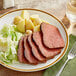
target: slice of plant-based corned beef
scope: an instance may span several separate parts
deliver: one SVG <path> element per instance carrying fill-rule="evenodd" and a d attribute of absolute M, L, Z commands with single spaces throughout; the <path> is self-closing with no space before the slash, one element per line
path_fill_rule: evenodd
<path fill-rule="evenodd" d="M 42 56 L 37 47 L 33 41 L 32 39 L 32 35 L 31 33 L 28 37 L 28 41 L 30 46 L 32 50 L 32 52 L 35 57 L 36 58 L 41 62 L 46 62 L 46 58 Z"/>
<path fill-rule="evenodd" d="M 42 37 L 40 32 L 34 32 L 33 35 L 33 39 L 35 43 L 38 47 L 43 56 L 45 56 L 47 58 L 53 58 L 53 57 L 61 52 L 61 49 L 49 49 L 44 46 L 42 42 Z"/>
<path fill-rule="evenodd" d="M 65 45 L 64 41 L 57 27 L 54 26 L 50 24 L 46 23 L 42 22 L 44 23 L 41 23 L 41 28 L 40 26 L 42 34 L 43 36 L 42 35 L 44 45 L 49 48 L 63 48 Z"/>
<path fill-rule="evenodd" d="M 24 54 L 26 58 L 29 62 L 30 64 L 34 64 L 34 65 L 38 64 L 38 60 L 34 57 L 32 53 L 31 48 L 28 43 L 27 38 L 29 37 L 25 36 L 24 39 L 24 47 L 25 49 Z"/>
<path fill-rule="evenodd" d="M 18 54 L 17 52 L 19 62 L 24 63 L 29 63 L 25 57 L 24 54 L 24 37 L 21 37 L 20 41 L 19 39 L 18 48 Z"/>

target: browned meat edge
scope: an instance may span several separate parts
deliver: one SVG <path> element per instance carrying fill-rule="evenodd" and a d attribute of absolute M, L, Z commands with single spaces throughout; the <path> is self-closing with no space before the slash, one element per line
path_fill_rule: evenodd
<path fill-rule="evenodd" d="M 20 41 L 19 39 L 18 48 L 18 54 L 17 52 L 19 62 L 24 63 L 29 63 L 25 57 L 24 56 L 24 37 L 21 37 Z"/>
<path fill-rule="evenodd" d="M 25 49 L 24 54 L 26 58 L 29 62 L 30 64 L 34 64 L 34 65 L 38 64 L 38 60 L 34 57 L 32 53 L 31 48 L 28 43 L 27 38 L 29 37 L 25 36 L 24 39 L 24 47 Z"/>
<path fill-rule="evenodd" d="M 36 58 L 41 62 L 46 62 L 46 58 L 42 56 L 37 47 L 33 41 L 32 38 L 32 34 L 28 36 L 28 41 L 30 46 L 32 50 L 32 52 L 35 57 Z"/>
<path fill-rule="evenodd" d="M 46 23 L 42 22 L 44 23 L 41 23 L 40 29 L 41 29 L 42 38 L 44 38 L 42 40 L 45 47 L 53 49 L 51 48 L 63 48 L 65 45 L 64 41 L 57 27 L 54 26 L 50 24 Z M 52 33 L 51 29 L 54 29 Z M 49 31 L 50 32 L 47 31 L 48 29 Z M 55 29 L 55 33 L 54 31 Z M 51 28 L 50 29 L 50 27 L 51 27 Z M 53 35 L 52 36 L 52 34 L 53 34 Z M 50 37 L 51 36 L 53 37 Z"/>
<path fill-rule="evenodd" d="M 33 34 L 33 39 L 35 43 L 38 47 L 38 48 L 44 57 L 45 56 L 47 58 L 52 58 L 61 52 L 61 49 L 49 49 L 44 46 L 42 42 L 41 33 L 40 32 L 36 32 L 34 33 Z"/>

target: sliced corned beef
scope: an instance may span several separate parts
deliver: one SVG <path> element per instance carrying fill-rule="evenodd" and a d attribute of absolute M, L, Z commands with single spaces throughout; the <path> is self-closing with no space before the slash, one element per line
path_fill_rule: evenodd
<path fill-rule="evenodd" d="M 18 55 L 17 53 L 18 57 L 19 62 L 24 63 L 28 63 L 27 59 L 24 57 L 24 37 L 21 37 L 20 41 L 19 39 L 18 50 Z"/>
<path fill-rule="evenodd" d="M 51 58 L 60 53 L 61 51 L 61 49 L 49 49 L 44 46 L 42 42 L 42 37 L 40 32 L 34 32 L 33 35 L 33 39 L 35 43 L 38 47 L 43 56 L 45 56 L 47 58 Z"/>
<path fill-rule="evenodd" d="M 27 38 L 29 37 L 25 36 L 24 39 L 24 47 L 25 49 L 24 54 L 26 58 L 29 62 L 31 64 L 36 64 L 34 65 L 38 64 L 38 61 L 32 54 L 31 48 L 28 43 Z"/>
<path fill-rule="evenodd" d="M 37 47 L 33 41 L 32 39 L 32 35 L 31 33 L 28 37 L 28 40 L 29 44 L 31 47 L 33 55 L 41 62 L 46 62 L 46 58 L 42 56 Z"/>
<path fill-rule="evenodd" d="M 50 24 L 46 23 L 42 22 L 44 23 L 41 23 L 41 30 L 43 37 L 42 35 L 43 39 L 43 42 L 46 47 L 51 48 L 63 48 L 65 45 L 64 41 L 57 27 L 54 26 Z"/>

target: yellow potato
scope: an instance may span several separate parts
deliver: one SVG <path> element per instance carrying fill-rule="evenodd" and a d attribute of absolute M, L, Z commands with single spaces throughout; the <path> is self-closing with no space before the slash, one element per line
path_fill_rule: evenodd
<path fill-rule="evenodd" d="M 24 10 L 21 12 L 21 17 L 24 19 L 29 19 L 29 15 L 28 11 Z"/>
<path fill-rule="evenodd" d="M 35 26 L 39 25 L 43 22 L 42 21 L 39 17 L 39 15 L 31 15 L 30 18 L 32 21 L 34 25 Z"/>
<path fill-rule="evenodd" d="M 30 30 L 26 30 L 26 34 L 32 34 L 32 31 Z"/>
<path fill-rule="evenodd" d="M 17 28 L 20 32 L 24 33 L 25 31 L 25 20 L 24 19 L 22 20 L 17 24 Z"/>
<path fill-rule="evenodd" d="M 39 15 L 35 14 L 33 15 L 32 16 L 31 14 L 30 19 L 33 20 L 37 18 L 39 18 Z"/>
<path fill-rule="evenodd" d="M 41 19 L 37 18 L 33 21 L 34 26 L 35 25 L 36 26 L 41 24 L 42 23 Z"/>
<path fill-rule="evenodd" d="M 16 16 L 14 19 L 14 24 L 16 25 L 23 19 L 19 16 Z"/>
<path fill-rule="evenodd" d="M 41 21 L 44 22 L 49 23 L 47 21 L 43 20 Z"/>
<path fill-rule="evenodd" d="M 36 26 L 34 28 L 34 32 L 40 31 L 40 25 Z"/>
<path fill-rule="evenodd" d="M 34 29 L 34 25 L 30 19 L 25 19 L 25 22 L 26 30 L 33 30 Z"/>

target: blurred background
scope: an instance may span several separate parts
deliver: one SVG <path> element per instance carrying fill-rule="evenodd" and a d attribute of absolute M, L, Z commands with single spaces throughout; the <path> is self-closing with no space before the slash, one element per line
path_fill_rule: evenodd
<path fill-rule="evenodd" d="M 65 11 L 66 5 L 66 1 L 68 0 L 0 0 L 0 11 L 1 9 L 0 14 L 9 10 L 20 8 L 35 8 L 43 10 L 53 14 L 59 18 L 60 19 L 62 19 L 64 17 L 65 13 L 66 9 Z M 6 11 L 2 9 L 7 9 Z M 10 8 L 11 7 L 15 7 L 14 8 Z M 10 9 L 8 9 L 7 8 L 8 8 Z"/>
<path fill-rule="evenodd" d="M 42 10 L 54 15 L 55 16 L 60 20 L 61 20 L 66 27 L 70 27 L 70 28 L 66 30 L 68 30 L 68 34 L 72 34 L 76 35 L 76 10 L 76 6 L 74 7 L 72 9 L 72 5 L 67 4 L 67 1 L 75 1 L 74 4 L 75 2 L 75 6 L 76 4 L 76 0 L 0 0 L 0 15 L 4 14 L 6 12 L 10 11 L 14 9 L 29 8 L 33 8 Z M 6 68 L 1 65 L 0 66 L 0 76 L 13 76 L 14 73 L 14 76 L 26 76 L 24 75 L 29 76 L 43 76 L 44 69 L 43 71 L 33 72 L 34 73 L 30 72 L 32 73 L 17 72 Z M 67 13 L 67 18 L 65 14 Z M 72 20 L 74 20 L 75 22 L 72 22 Z M 66 8 L 67 6 L 67 10 Z M 71 20 L 69 19 L 73 19 Z"/>

